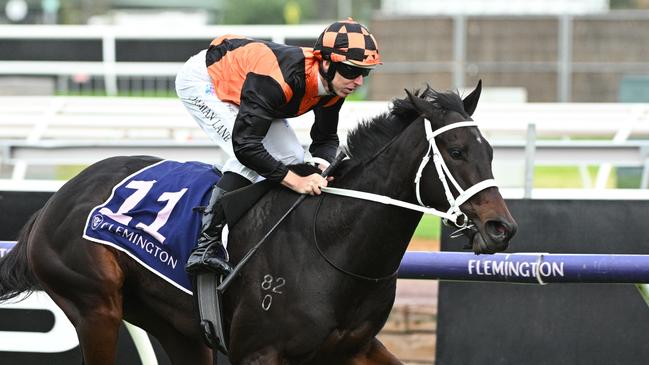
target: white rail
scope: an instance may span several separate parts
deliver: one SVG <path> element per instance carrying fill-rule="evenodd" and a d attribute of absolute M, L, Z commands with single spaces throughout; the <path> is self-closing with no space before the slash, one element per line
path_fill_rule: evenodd
<path fill-rule="evenodd" d="M 45 61 L 0 61 L 0 75 L 26 74 L 31 75 L 65 75 L 86 74 L 104 77 L 107 95 L 117 95 L 117 77 L 122 75 L 131 76 L 174 76 L 183 63 L 169 62 L 118 62 L 116 55 L 116 41 L 121 40 L 145 40 L 204 39 L 206 48 L 212 39 L 225 34 L 238 34 L 254 38 L 269 39 L 275 42 L 284 43 L 290 38 L 315 40 L 327 25 L 309 25 L 239 25 L 217 26 L 160 27 L 153 28 L 128 26 L 115 26 L 57 25 L 53 26 L 33 25 L 0 25 L 0 39 L 80 39 L 101 41 L 101 61 L 91 62 Z"/>
<path fill-rule="evenodd" d="M 0 38 L 14 39 L 111 39 L 212 39 L 224 34 L 238 34 L 255 38 L 271 39 L 276 42 L 281 43 L 290 38 L 302 39 L 307 38 L 317 38 L 328 24 L 299 25 L 234 25 L 194 26 L 190 24 L 181 28 L 175 27 L 146 27 L 123 25 L 115 26 L 109 25 L 0 25 Z"/>
<path fill-rule="evenodd" d="M 114 138 L 139 140 L 144 139 L 169 139 L 179 141 L 206 138 L 193 121 L 180 102 L 174 98 L 64 97 L 34 97 L 0 97 L 0 139 L 17 139 L 31 141 L 66 139 L 95 139 Z M 524 139 L 528 124 L 535 124 L 538 138 L 570 139 L 576 137 L 594 137 L 620 141 L 632 138 L 646 138 L 649 134 L 649 104 L 596 103 L 481 103 L 473 117 L 478 121 L 484 134 L 491 139 Z M 389 102 L 384 101 L 368 102 L 346 102 L 341 113 L 341 127 L 343 132 L 355 126 L 360 120 L 370 118 L 389 109 Z M 313 118 L 310 112 L 291 121 L 298 129 L 308 127 Z"/>
<path fill-rule="evenodd" d="M 152 154 L 174 159 L 222 162 L 224 155 L 211 144 L 177 99 L 167 98 L 64 97 L 2 97 L 0 101 L 0 166 L 10 170 L 14 179 L 24 179 L 31 165 L 88 164 L 108 156 L 130 154 Z M 649 104 L 564 104 L 526 103 L 518 104 L 482 103 L 473 118 L 480 123 L 483 132 L 495 148 L 495 174 L 503 176 L 513 175 L 520 180 L 525 160 L 526 131 L 529 123 L 536 126 L 537 140 L 534 161 L 536 165 L 596 165 L 607 163 L 616 166 L 647 166 L 648 144 L 642 140 L 649 136 Z M 355 127 L 358 122 L 388 110 L 389 102 L 346 102 L 341 112 L 340 133 L 341 141 L 345 140 L 347 131 Z M 303 144 L 308 144 L 312 114 L 308 114 L 290 120 Z M 600 140 L 579 141 L 570 138 L 596 137 Z M 506 186 L 521 186 L 519 181 Z"/>

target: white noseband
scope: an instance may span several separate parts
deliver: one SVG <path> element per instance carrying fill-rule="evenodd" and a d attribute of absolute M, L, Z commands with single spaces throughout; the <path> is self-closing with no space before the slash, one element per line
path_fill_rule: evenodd
<path fill-rule="evenodd" d="M 429 161 L 432 152 L 433 161 L 439 178 L 443 185 L 446 197 L 450 207 L 446 213 L 452 217 L 450 221 L 460 228 L 465 227 L 468 221 L 466 215 L 460 210 L 460 206 L 474 195 L 483 190 L 490 187 L 496 187 L 498 183 L 493 179 L 487 179 L 475 184 L 466 190 L 462 189 L 452 175 L 443 158 L 435 141 L 435 137 L 443 133 L 456 128 L 465 127 L 477 127 L 477 123 L 473 121 L 463 121 L 450 124 L 433 131 L 431 124 L 428 120 L 424 118 L 424 126 L 426 134 L 426 138 L 429 143 L 429 148 L 422 160 L 415 178 L 416 190 L 417 199 L 420 205 L 425 206 L 421 199 L 420 188 L 421 175 L 423 170 Z M 450 181 L 459 193 L 457 198 L 454 197 L 448 183 Z M 458 223 L 459 217 L 463 217 L 462 222 Z"/>

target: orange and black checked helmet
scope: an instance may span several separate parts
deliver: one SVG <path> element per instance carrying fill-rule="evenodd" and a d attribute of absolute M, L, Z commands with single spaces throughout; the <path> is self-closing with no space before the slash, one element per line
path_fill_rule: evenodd
<path fill-rule="evenodd" d="M 378 45 L 373 35 L 368 31 L 366 27 L 350 18 L 346 20 L 339 21 L 329 25 L 319 37 L 314 46 L 314 51 L 319 51 L 323 59 L 335 62 L 344 62 L 358 67 L 371 68 L 381 64 Z"/>

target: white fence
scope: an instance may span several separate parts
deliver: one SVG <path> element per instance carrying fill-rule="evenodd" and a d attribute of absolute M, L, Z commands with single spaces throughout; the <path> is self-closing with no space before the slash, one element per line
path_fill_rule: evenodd
<path fill-rule="evenodd" d="M 2 97 L 0 101 L 0 165 L 15 180 L 25 179 L 31 165 L 88 164 L 113 155 L 150 154 L 172 159 L 222 162 L 224 156 L 207 138 L 176 98 L 33 97 Z M 594 185 L 584 174 L 585 186 L 601 185 L 608 175 L 607 166 L 649 166 L 649 104 L 518 104 L 482 103 L 473 117 L 481 124 L 481 129 L 494 147 L 494 174 L 506 186 L 523 187 L 525 165 L 604 165 L 602 175 Z M 389 102 L 346 102 L 341 112 L 340 136 L 343 143 L 347 132 L 359 122 L 388 110 Z M 308 114 L 290 120 L 303 144 L 308 144 L 312 114 Z M 528 129 L 531 124 L 535 127 L 533 150 L 528 145 Z M 592 138 L 583 140 L 574 138 Z"/>
<path fill-rule="evenodd" d="M 291 38 L 302 39 L 306 38 L 315 40 L 326 26 L 325 24 L 317 25 L 266 25 L 188 26 L 183 28 L 171 27 L 101 26 L 71 25 L 39 26 L 29 25 L 0 25 L 0 39 L 19 39 L 96 40 L 101 41 L 102 60 L 93 62 L 49 61 L 0 61 L 0 75 L 75 75 L 80 74 L 96 76 L 103 76 L 107 95 L 116 95 L 118 90 L 117 76 L 175 76 L 182 63 L 173 62 L 118 62 L 116 55 L 116 40 L 181 40 L 206 39 L 205 47 L 209 46 L 209 40 L 225 34 L 238 34 L 254 38 L 270 39 L 275 42 L 282 43 Z"/>

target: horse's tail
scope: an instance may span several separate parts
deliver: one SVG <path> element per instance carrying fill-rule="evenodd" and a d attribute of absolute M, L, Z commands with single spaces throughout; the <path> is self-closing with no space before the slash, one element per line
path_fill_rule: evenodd
<path fill-rule="evenodd" d="M 40 211 L 32 215 L 28 222 L 22 229 L 19 235 L 17 243 L 11 251 L 0 260 L 0 302 L 13 298 L 24 292 L 31 292 L 39 288 L 37 282 L 27 262 L 27 241 L 35 221 Z"/>

